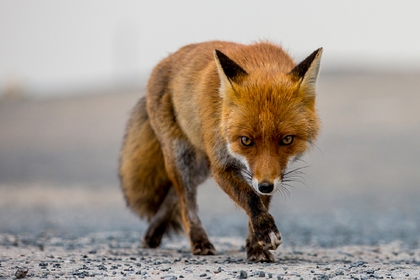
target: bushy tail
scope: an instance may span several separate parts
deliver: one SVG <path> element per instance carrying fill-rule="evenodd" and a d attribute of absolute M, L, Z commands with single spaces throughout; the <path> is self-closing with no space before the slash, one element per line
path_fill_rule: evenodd
<path fill-rule="evenodd" d="M 160 145 L 150 124 L 146 109 L 146 100 L 143 96 L 134 108 L 127 126 L 126 132 L 121 151 L 120 158 L 119 175 L 122 189 L 128 206 L 137 214 L 141 217 L 151 221 L 160 208 L 160 226 L 162 234 L 168 233 L 172 230 L 178 231 L 182 230 L 179 207 L 174 206 L 169 214 L 162 210 L 169 207 L 160 207 L 165 199 L 171 201 L 175 200 L 167 198 L 168 194 L 173 197 L 174 193 L 172 185 L 168 177 L 165 169 L 164 160 Z M 157 221 L 152 221 L 156 224 Z"/>

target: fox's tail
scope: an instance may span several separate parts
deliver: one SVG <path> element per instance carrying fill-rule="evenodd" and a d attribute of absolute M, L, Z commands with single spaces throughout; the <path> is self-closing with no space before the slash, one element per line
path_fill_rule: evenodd
<path fill-rule="evenodd" d="M 151 223 L 145 237 L 145 242 L 149 242 L 148 247 L 154 247 L 153 241 L 147 241 L 147 235 L 151 235 L 158 239 L 164 234 L 173 231 L 178 232 L 182 230 L 182 223 L 179 204 L 179 200 L 165 169 L 164 159 L 160 145 L 150 124 L 146 109 L 146 100 L 143 96 L 139 101 L 134 108 L 127 126 L 126 132 L 121 151 L 120 158 L 119 174 L 121 185 L 127 204 L 132 210 L 142 218 L 145 218 Z M 160 239 L 155 241 L 160 243 Z"/>

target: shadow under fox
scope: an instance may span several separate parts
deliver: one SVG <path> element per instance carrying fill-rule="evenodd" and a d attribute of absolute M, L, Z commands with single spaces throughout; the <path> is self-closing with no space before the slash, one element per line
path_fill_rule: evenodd
<path fill-rule="evenodd" d="M 211 175 L 222 189 L 246 212 L 249 218 L 249 226 L 246 248 L 248 261 L 275 261 L 269 250 L 275 250 L 281 243 L 281 236 L 268 210 L 272 194 L 281 189 L 288 163 L 303 154 L 316 138 L 320 126 L 315 108 L 315 85 L 318 73 L 322 49 L 318 49 L 297 65 L 279 46 L 265 42 L 248 45 L 217 41 L 184 46 L 160 62 L 154 69 L 148 82 L 146 96 L 140 100 L 134 108 L 129 120 L 121 152 L 119 172 L 122 187 L 128 206 L 142 218 L 147 219 L 150 224 L 144 236 L 143 246 L 150 248 L 158 247 L 164 234 L 184 229 L 190 241 L 192 254 L 204 255 L 215 254 L 215 249 L 209 240 L 199 217 L 196 196 L 197 186 Z"/>

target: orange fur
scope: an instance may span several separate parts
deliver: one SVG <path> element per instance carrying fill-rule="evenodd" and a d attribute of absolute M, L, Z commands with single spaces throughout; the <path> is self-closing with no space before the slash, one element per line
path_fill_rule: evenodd
<path fill-rule="evenodd" d="M 135 108 L 129 121 L 120 159 L 120 173 L 121 183 L 128 205 L 142 217 L 149 217 L 150 225 L 143 242 L 144 247 L 157 247 L 163 235 L 172 228 L 179 229 L 181 220 L 191 243 L 191 249 L 194 254 L 215 254 L 214 248 L 208 239 L 197 213 L 196 188 L 211 173 L 220 187 L 250 216 L 249 231 L 246 246 L 249 261 L 274 261 L 268 250 L 276 249 L 281 243 L 281 237 L 268 210 L 271 195 L 280 188 L 288 162 L 294 157 L 301 155 L 316 138 L 319 128 L 319 123 L 315 108 L 315 86 L 322 49 L 317 50 L 297 66 L 279 46 L 266 42 L 244 45 L 228 42 L 215 41 L 185 46 L 160 62 L 153 71 L 148 83 L 146 98 L 139 102 Z"/>

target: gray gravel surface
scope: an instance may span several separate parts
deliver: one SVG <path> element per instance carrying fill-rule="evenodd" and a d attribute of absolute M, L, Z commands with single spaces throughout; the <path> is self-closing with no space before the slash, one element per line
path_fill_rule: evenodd
<path fill-rule="evenodd" d="M 214 238 L 214 243 L 220 252 L 215 256 L 191 256 L 186 240 L 173 240 L 163 245 L 161 249 L 140 249 L 137 242 L 140 236 L 114 232 L 110 233 L 92 234 L 76 239 L 46 234 L 34 239 L 32 235 L 26 236 L 0 235 L 0 278 L 11 278 L 26 275 L 27 278 L 85 278 L 89 277 L 104 278 L 153 279 L 302 279 L 420 279 L 420 249 L 410 249 L 397 242 L 373 246 L 344 246 L 336 248 L 302 247 L 283 246 L 275 252 L 276 262 L 255 264 L 247 262 L 240 238 L 224 237 Z"/>

